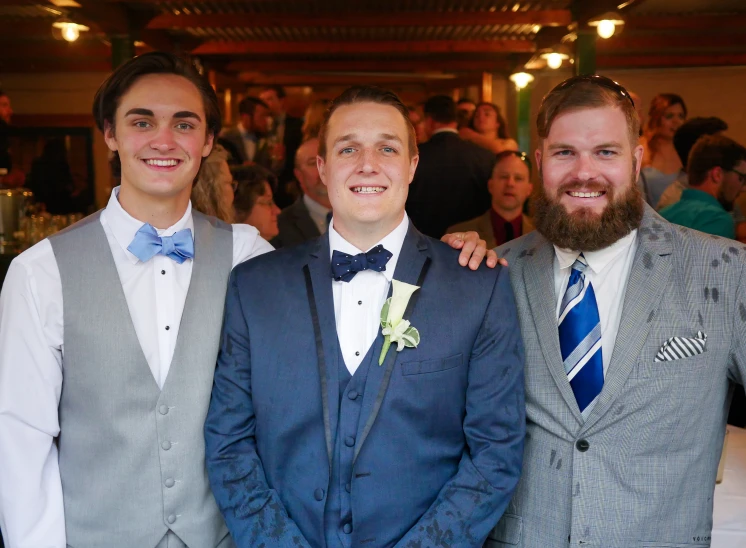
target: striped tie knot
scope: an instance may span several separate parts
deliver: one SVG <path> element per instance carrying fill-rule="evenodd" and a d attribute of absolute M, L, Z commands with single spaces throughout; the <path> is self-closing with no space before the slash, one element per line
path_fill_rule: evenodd
<path fill-rule="evenodd" d="M 572 266 L 572 269 L 577 271 L 583 274 L 588 265 L 586 260 L 582 252 L 576 259 Z"/>

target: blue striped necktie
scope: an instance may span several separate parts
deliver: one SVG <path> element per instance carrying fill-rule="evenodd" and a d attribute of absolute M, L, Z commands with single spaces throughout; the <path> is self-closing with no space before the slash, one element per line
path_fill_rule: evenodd
<path fill-rule="evenodd" d="M 585 419 L 592 408 L 592 404 L 601 392 L 604 382 L 600 319 L 593 287 L 586 279 L 584 272 L 588 265 L 584 257 L 581 253 L 573 264 L 567 288 L 562 300 L 558 322 L 560 346 L 564 367 L 581 412 Z"/>

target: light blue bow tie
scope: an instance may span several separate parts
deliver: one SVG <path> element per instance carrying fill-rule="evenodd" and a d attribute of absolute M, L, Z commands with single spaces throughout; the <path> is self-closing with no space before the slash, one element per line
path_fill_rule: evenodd
<path fill-rule="evenodd" d="M 146 262 L 157 254 L 165 255 L 180 264 L 188 258 L 194 258 L 194 244 L 191 229 L 183 229 L 170 236 L 166 236 L 162 237 L 158 236 L 156 229 L 150 224 L 146 223 L 139 229 L 130 245 L 126 248 L 141 261 Z"/>

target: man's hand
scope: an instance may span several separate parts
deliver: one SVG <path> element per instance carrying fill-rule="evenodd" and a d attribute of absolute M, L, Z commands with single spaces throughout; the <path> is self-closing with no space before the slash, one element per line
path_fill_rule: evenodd
<path fill-rule="evenodd" d="M 473 231 L 467 232 L 460 232 L 444 235 L 440 240 L 456 249 L 460 249 L 459 263 L 463 266 L 469 266 L 470 269 L 476 270 L 482 262 L 486 256 L 486 265 L 490 268 L 494 268 L 499 263 L 503 266 L 508 267 L 508 262 L 503 258 L 498 258 L 496 254 L 493 250 L 487 250 L 485 240 L 480 239 L 478 232 Z"/>

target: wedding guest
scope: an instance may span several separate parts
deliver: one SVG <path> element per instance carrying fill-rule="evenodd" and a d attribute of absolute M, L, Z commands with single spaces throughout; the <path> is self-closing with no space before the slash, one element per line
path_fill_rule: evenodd
<path fill-rule="evenodd" d="M 645 199 L 651 207 L 656 207 L 664 190 L 678 177 L 686 162 L 681 160 L 676 150 L 673 142 L 676 132 L 686 120 L 687 114 L 686 106 L 682 98 L 675 94 L 666 93 L 657 95 L 652 100 L 648 115 L 648 120 L 643 136 L 644 153 L 641 174 L 641 181 Z"/>
<path fill-rule="evenodd" d="M 501 245 L 533 230 L 534 226 L 529 216 L 524 214 L 524 206 L 532 191 L 530 160 L 526 154 L 512 150 L 500 152 L 497 156 L 488 187 L 492 200 L 490 209 L 481 216 L 447 228 L 449 233 L 474 230 L 486 241 L 489 248 Z"/>
<path fill-rule="evenodd" d="M 316 137 L 317 137 L 326 111 L 330 102 L 328 99 L 319 99 L 312 102 L 306 109 L 302 128 L 303 142 Z"/>
<path fill-rule="evenodd" d="M 456 102 L 457 118 L 457 129 L 461 130 L 463 128 L 469 126 L 473 117 L 476 106 L 475 102 L 466 98 L 461 98 Z"/>
<path fill-rule="evenodd" d="M 234 218 L 233 208 L 234 194 L 234 181 L 228 163 L 228 154 L 222 146 L 216 144 L 211 152 L 203 162 L 191 193 L 191 202 L 194 209 L 206 215 L 215 217 L 227 223 L 232 223 Z"/>
<path fill-rule="evenodd" d="M 518 150 L 518 145 L 516 141 L 508 137 L 506 124 L 501 114 L 498 106 L 492 103 L 483 102 L 478 104 L 474 113 L 470 126 L 459 130 L 459 135 L 464 139 L 474 143 L 496 154 L 506 150 Z"/>
<path fill-rule="evenodd" d="M 317 165 L 335 212 L 327 234 L 312 242 L 281 250 L 235 269 L 229 282 L 223 338 L 205 432 L 208 468 L 215 496 L 238 546 L 350 547 L 355 546 L 443 546 L 479 548 L 507 506 L 520 472 L 524 433 L 523 354 L 507 269 L 466 271 L 456 265 L 454 252 L 443 243 L 425 237 L 410 223 L 403 206 L 418 161 L 416 138 L 406 108 L 394 93 L 371 87 L 349 88 L 333 102 L 320 133 Z M 394 293 L 381 330 L 381 315 L 391 286 Z"/>
<path fill-rule="evenodd" d="M 232 174 L 236 184 L 235 195 L 233 205 L 236 222 L 252 225 L 259 231 L 261 237 L 268 241 L 277 236 L 279 232 L 277 220 L 280 211 L 273 199 L 272 186 L 273 174 L 267 169 L 255 165 L 253 166 L 241 166 L 232 170 Z"/>
<path fill-rule="evenodd" d="M 746 302 L 746 255 L 730 241 L 672 225 L 645 204 L 636 182 L 644 151 L 638 143 L 639 120 L 625 88 L 602 76 L 577 76 L 559 84 L 543 100 L 537 118 L 539 144 L 535 159 L 542 177 L 532 203 L 536 231 L 498 248 L 498 254 L 507 258 L 526 349 L 527 432 L 523 474 L 509 508 L 486 542 L 486 548 L 584 546 L 627 548 L 635 546 L 708 546 L 711 538 L 715 479 L 722 449 L 731 384 L 746 381 L 746 315 L 741 313 Z"/>

